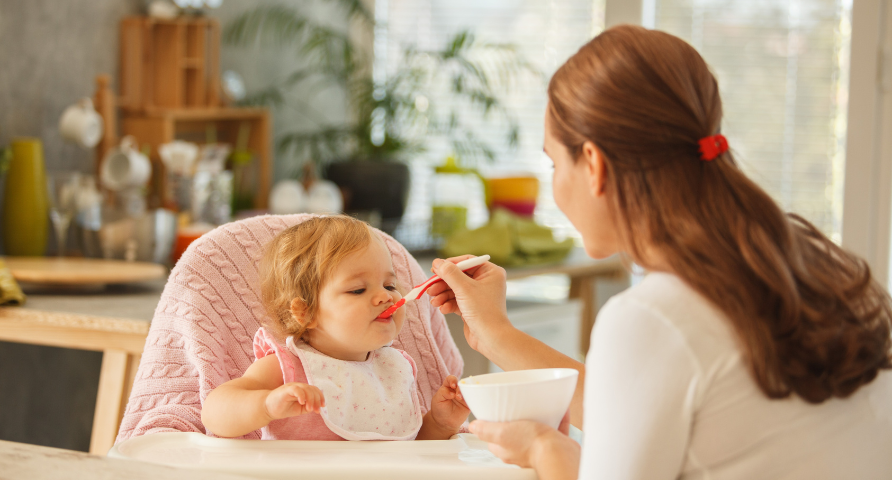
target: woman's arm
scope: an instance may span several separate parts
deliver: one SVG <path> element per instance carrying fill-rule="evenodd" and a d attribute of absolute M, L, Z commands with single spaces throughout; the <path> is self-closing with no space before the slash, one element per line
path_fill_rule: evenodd
<path fill-rule="evenodd" d="M 325 404 L 321 391 L 316 387 L 298 383 L 284 384 L 277 356 L 273 354 L 263 357 L 252 364 L 242 377 L 225 383 L 214 389 L 204 401 L 201 414 L 204 426 L 216 435 L 223 437 L 238 437 L 268 425 L 272 420 L 299 415 L 313 411 L 317 411 Z"/>
<path fill-rule="evenodd" d="M 472 256 L 453 257 L 449 261 L 435 260 L 433 271 L 445 281 L 433 285 L 427 292 L 431 297 L 431 304 L 444 313 L 458 313 L 464 321 L 464 332 L 470 346 L 482 354 L 505 371 L 541 368 L 572 368 L 579 371 L 577 386 L 571 405 L 571 423 L 579 429 L 583 423 L 583 400 L 585 369 L 583 364 L 555 350 L 538 340 L 516 329 L 508 319 L 505 300 L 506 278 L 505 270 L 491 263 L 487 263 L 465 273 L 461 272 L 454 264 Z"/>
<path fill-rule="evenodd" d="M 633 297 L 621 296 L 615 298 L 601 309 L 587 358 L 588 376 L 585 399 L 586 415 L 579 479 L 618 478 L 633 480 L 669 480 L 679 478 L 691 440 L 691 430 L 702 393 L 708 388 L 700 374 L 702 370 L 685 334 L 663 316 Z"/>

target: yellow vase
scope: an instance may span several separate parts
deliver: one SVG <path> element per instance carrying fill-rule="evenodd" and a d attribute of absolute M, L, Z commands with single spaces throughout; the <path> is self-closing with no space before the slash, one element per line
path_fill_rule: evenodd
<path fill-rule="evenodd" d="M 47 184 L 42 145 L 39 139 L 31 138 L 17 138 L 12 141 L 12 159 L 6 177 L 3 207 L 3 243 L 5 254 L 15 256 L 41 256 L 45 254 L 48 237 L 48 209 Z"/>

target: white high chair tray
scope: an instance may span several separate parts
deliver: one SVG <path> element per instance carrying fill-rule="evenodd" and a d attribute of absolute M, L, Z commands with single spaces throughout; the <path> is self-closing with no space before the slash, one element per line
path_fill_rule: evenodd
<path fill-rule="evenodd" d="M 157 433 L 133 438 L 114 446 L 107 455 L 115 458 L 135 460 L 185 469 L 222 472 L 260 478 L 303 479 L 387 479 L 463 480 L 488 479 L 533 480 L 538 479 L 534 471 L 503 463 L 487 449 L 487 444 L 471 434 L 459 434 L 446 441 L 356 442 L 318 441 L 270 441 L 225 439 L 209 437 L 198 433 Z"/>

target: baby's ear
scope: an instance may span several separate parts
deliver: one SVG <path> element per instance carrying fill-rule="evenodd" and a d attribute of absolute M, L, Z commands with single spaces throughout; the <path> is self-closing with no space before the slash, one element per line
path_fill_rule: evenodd
<path fill-rule="evenodd" d="M 290 311 L 293 317 L 303 326 L 308 329 L 315 327 L 315 322 L 310 319 L 307 313 L 307 304 L 300 298 L 295 298 L 291 300 Z"/>

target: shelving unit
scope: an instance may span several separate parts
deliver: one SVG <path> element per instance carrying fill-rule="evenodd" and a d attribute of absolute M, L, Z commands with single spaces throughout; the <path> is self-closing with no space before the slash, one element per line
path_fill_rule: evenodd
<path fill-rule="evenodd" d="M 258 161 L 258 175 L 254 208 L 267 209 L 271 177 L 271 120 L 268 110 L 257 108 L 215 108 L 211 109 L 153 109 L 143 114 L 133 115 L 125 115 L 122 122 L 123 131 L 137 138 L 141 145 L 151 146 L 151 156 L 156 180 L 164 177 L 164 166 L 158 157 L 158 146 L 178 139 L 202 144 L 208 125 L 214 125 L 218 138 L 233 145 L 242 124 L 248 123 L 250 130 L 247 148 L 255 154 Z M 162 205 L 167 202 L 164 189 L 156 188 Z"/>
<path fill-rule="evenodd" d="M 205 17 L 185 17 L 169 20 L 156 19 L 145 17 L 127 17 L 121 22 L 121 86 L 120 107 L 128 112 L 138 112 L 161 108 L 204 108 L 220 106 L 219 65 L 219 46 L 220 30 L 217 20 Z"/>
<path fill-rule="evenodd" d="M 272 171 L 271 117 L 267 109 L 226 107 L 220 96 L 220 65 L 219 60 L 220 28 L 216 18 L 186 16 L 168 20 L 145 17 L 128 17 L 122 20 L 120 27 L 121 44 L 119 95 L 113 94 L 108 75 L 97 77 L 96 105 L 108 126 L 103 141 L 97 149 L 97 173 L 106 153 L 118 143 L 114 128 L 120 115 L 121 135 L 134 135 L 139 146 L 149 148 L 153 171 L 149 203 L 161 206 L 169 204 L 164 187 L 166 172 L 158 152 L 158 146 L 176 140 L 184 140 L 204 144 L 209 128 L 215 130 L 217 141 L 235 146 L 241 126 L 247 124 L 250 132 L 246 146 L 257 158 L 254 208 L 267 209 Z"/>

